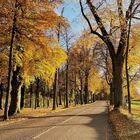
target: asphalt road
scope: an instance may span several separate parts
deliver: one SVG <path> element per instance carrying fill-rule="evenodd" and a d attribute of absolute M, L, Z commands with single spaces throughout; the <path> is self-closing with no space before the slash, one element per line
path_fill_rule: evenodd
<path fill-rule="evenodd" d="M 0 127 L 0 140 L 115 140 L 115 139 L 112 134 L 112 132 L 109 126 L 108 122 L 108 118 L 107 105 L 105 101 L 95 101 L 97 102 L 88 105 L 84 105 L 79 107 L 73 108 L 68 109 L 60 112 L 54 113 L 49 114 L 49 115 L 43 117 L 33 118 L 32 117 L 27 120 L 23 120 L 23 121 L 12 124 L 10 124 L 6 126 Z"/>

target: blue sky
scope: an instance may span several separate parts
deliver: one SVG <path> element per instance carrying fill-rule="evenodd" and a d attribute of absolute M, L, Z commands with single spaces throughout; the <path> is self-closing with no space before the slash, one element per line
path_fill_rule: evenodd
<path fill-rule="evenodd" d="M 62 7 L 66 7 L 65 8 L 63 16 L 67 18 L 71 26 L 71 29 L 73 33 L 79 35 L 81 34 L 83 29 L 87 26 L 87 24 L 83 18 L 81 14 L 80 8 L 78 0 L 74 0 L 71 2 L 68 0 L 67 1 L 66 3 L 65 1 L 65 5 L 64 5 L 59 8 L 59 13 L 61 12 L 62 8 Z"/>

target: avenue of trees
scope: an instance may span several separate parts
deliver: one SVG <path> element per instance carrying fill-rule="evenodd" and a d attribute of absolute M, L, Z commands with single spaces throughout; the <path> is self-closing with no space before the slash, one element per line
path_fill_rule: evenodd
<path fill-rule="evenodd" d="M 56 11 L 60 8 L 59 6 L 64 4 L 64 1 L 60 0 L 0 0 L 0 109 L 4 111 L 4 120 L 8 119 L 11 116 L 21 112 L 21 110 L 26 107 L 35 109 L 41 107 L 52 107 L 53 110 L 60 106 L 67 108 L 71 105 L 84 104 L 92 103 L 96 100 L 102 100 L 103 99 L 110 100 L 110 104 L 116 109 L 126 105 L 126 100 L 128 101 L 129 107 L 129 112 L 131 112 L 131 98 L 135 95 L 140 73 L 139 65 L 140 61 L 140 31 L 139 19 L 140 1 L 138 0 L 128 0 L 126 6 L 122 0 L 115 0 L 111 2 L 103 0 L 99 1 L 91 0 L 79 0 L 79 4 L 83 18 L 87 22 L 88 28 L 83 31 L 80 37 L 75 37 L 71 32 L 70 24 L 63 14 L 65 11 L 65 6 L 61 11 L 60 16 Z"/>

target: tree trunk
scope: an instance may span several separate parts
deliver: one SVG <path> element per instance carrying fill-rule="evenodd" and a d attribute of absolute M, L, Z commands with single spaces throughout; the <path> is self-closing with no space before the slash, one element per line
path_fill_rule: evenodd
<path fill-rule="evenodd" d="M 77 83 L 76 72 L 75 70 L 74 77 L 74 98 L 75 106 L 77 103 L 76 93 L 77 91 Z"/>
<path fill-rule="evenodd" d="M 9 116 L 13 115 L 20 112 L 20 108 L 21 94 L 21 90 L 23 79 L 21 76 L 21 68 L 17 66 L 15 71 L 13 71 L 13 74 L 11 83 L 12 87 L 11 96 L 11 101 L 8 114 L 9 114 Z"/>
<path fill-rule="evenodd" d="M 129 23 L 128 29 L 127 42 L 126 54 L 125 61 L 125 66 L 126 74 L 127 86 L 128 100 L 128 112 L 131 113 L 131 99 L 130 86 L 129 77 L 128 64 L 128 60 L 129 50 L 129 46 L 130 42 L 129 44 L 130 38 L 131 26 L 132 18 L 131 16 Z"/>
<path fill-rule="evenodd" d="M 46 95 L 46 85 L 44 85 L 44 90 L 42 95 L 43 97 L 43 107 L 45 107 Z"/>
<path fill-rule="evenodd" d="M 114 93 L 114 108 L 116 109 L 120 107 L 121 105 L 122 107 L 122 103 L 123 89 L 123 71 L 122 73 L 123 69 L 123 64 L 124 60 L 120 59 L 117 59 L 117 62 L 113 62 L 113 79 Z"/>
<path fill-rule="evenodd" d="M 2 104 L 3 94 L 3 83 L 1 83 L 0 86 L 0 110 L 4 109 L 3 108 Z"/>
<path fill-rule="evenodd" d="M 32 85 L 33 86 L 31 82 L 30 87 L 30 108 L 32 108 L 32 100 L 33 90 L 32 87 L 33 89 Z"/>
<path fill-rule="evenodd" d="M 62 105 L 62 97 L 60 89 L 59 92 L 59 105 Z"/>
<path fill-rule="evenodd" d="M 86 70 L 85 75 L 85 104 L 88 104 L 89 102 L 89 97 L 88 84 L 88 78 L 89 74 Z"/>
<path fill-rule="evenodd" d="M 36 87 L 35 100 L 35 109 L 38 107 L 40 107 L 39 100 L 39 83 L 40 81 L 38 77 L 36 80 Z"/>
<path fill-rule="evenodd" d="M 80 79 L 80 103 L 82 106 L 83 102 L 83 81 L 81 77 Z"/>
<path fill-rule="evenodd" d="M 90 96 L 91 103 L 93 103 L 93 95 L 91 91 Z"/>
<path fill-rule="evenodd" d="M 92 98 L 94 99 L 92 99 L 94 103 L 95 101 L 95 95 L 94 93 Z"/>
<path fill-rule="evenodd" d="M 57 100 L 57 92 L 58 78 L 58 70 L 56 69 L 54 83 L 54 88 L 53 101 L 53 106 L 52 110 L 56 110 Z"/>
<path fill-rule="evenodd" d="M 20 108 L 23 109 L 24 107 L 24 101 L 26 89 L 24 84 L 21 88 L 21 97 Z"/>
<path fill-rule="evenodd" d="M 68 108 L 69 106 L 69 101 L 68 97 L 69 93 L 68 95 L 69 90 L 68 87 L 69 83 L 68 79 L 69 81 L 68 68 L 68 62 L 67 60 L 66 71 L 66 97 L 65 95 L 66 99 L 66 104 L 65 108 Z"/>
<path fill-rule="evenodd" d="M 47 107 L 51 106 L 50 105 L 50 90 L 48 85 L 47 97 Z"/>
<path fill-rule="evenodd" d="M 110 86 L 110 99 L 109 97 L 110 101 L 110 105 L 113 105 L 114 103 L 114 96 L 113 83 L 111 81 Z"/>
<path fill-rule="evenodd" d="M 11 84 L 12 74 L 12 65 L 13 65 L 12 61 L 13 53 L 14 41 L 16 29 L 16 25 L 17 17 L 16 19 L 17 13 L 16 11 L 15 11 L 13 19 L 13 24 L 11 36 L 10 48 L 9 57 L 8 72 L 8 76 L 7 89 L 6 98 L 5 105 L 4 116 L 4 120 L 8 119 L 8 115 L 9 105 L 9 100 L 11 88 Z M 17 9 L 17 0 L 15 2 L 15 9 Z"/>

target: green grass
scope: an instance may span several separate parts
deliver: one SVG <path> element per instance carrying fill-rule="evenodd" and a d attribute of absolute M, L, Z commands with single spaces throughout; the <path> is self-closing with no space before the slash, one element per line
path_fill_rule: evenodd
<path fill-rule="evenodd" d="M 133 119 L 139 122 L 140 122 L 140 100 L 133 100 L 131 103 L 132 109 L 132 113 L 135 117 Z"/>
<path fill-rule="evenodd" d="M 139 100 L 135 101 L 137 100 L 134 101 L 134 100 L 131 102 L 132 108 L 140 108 L 140 101 Z"/>
<path fill-rule="evenodd" d="M 135 105 L 140 106 L 140 100 L 133 100 L 132 103 L 132 105 Z"/>

